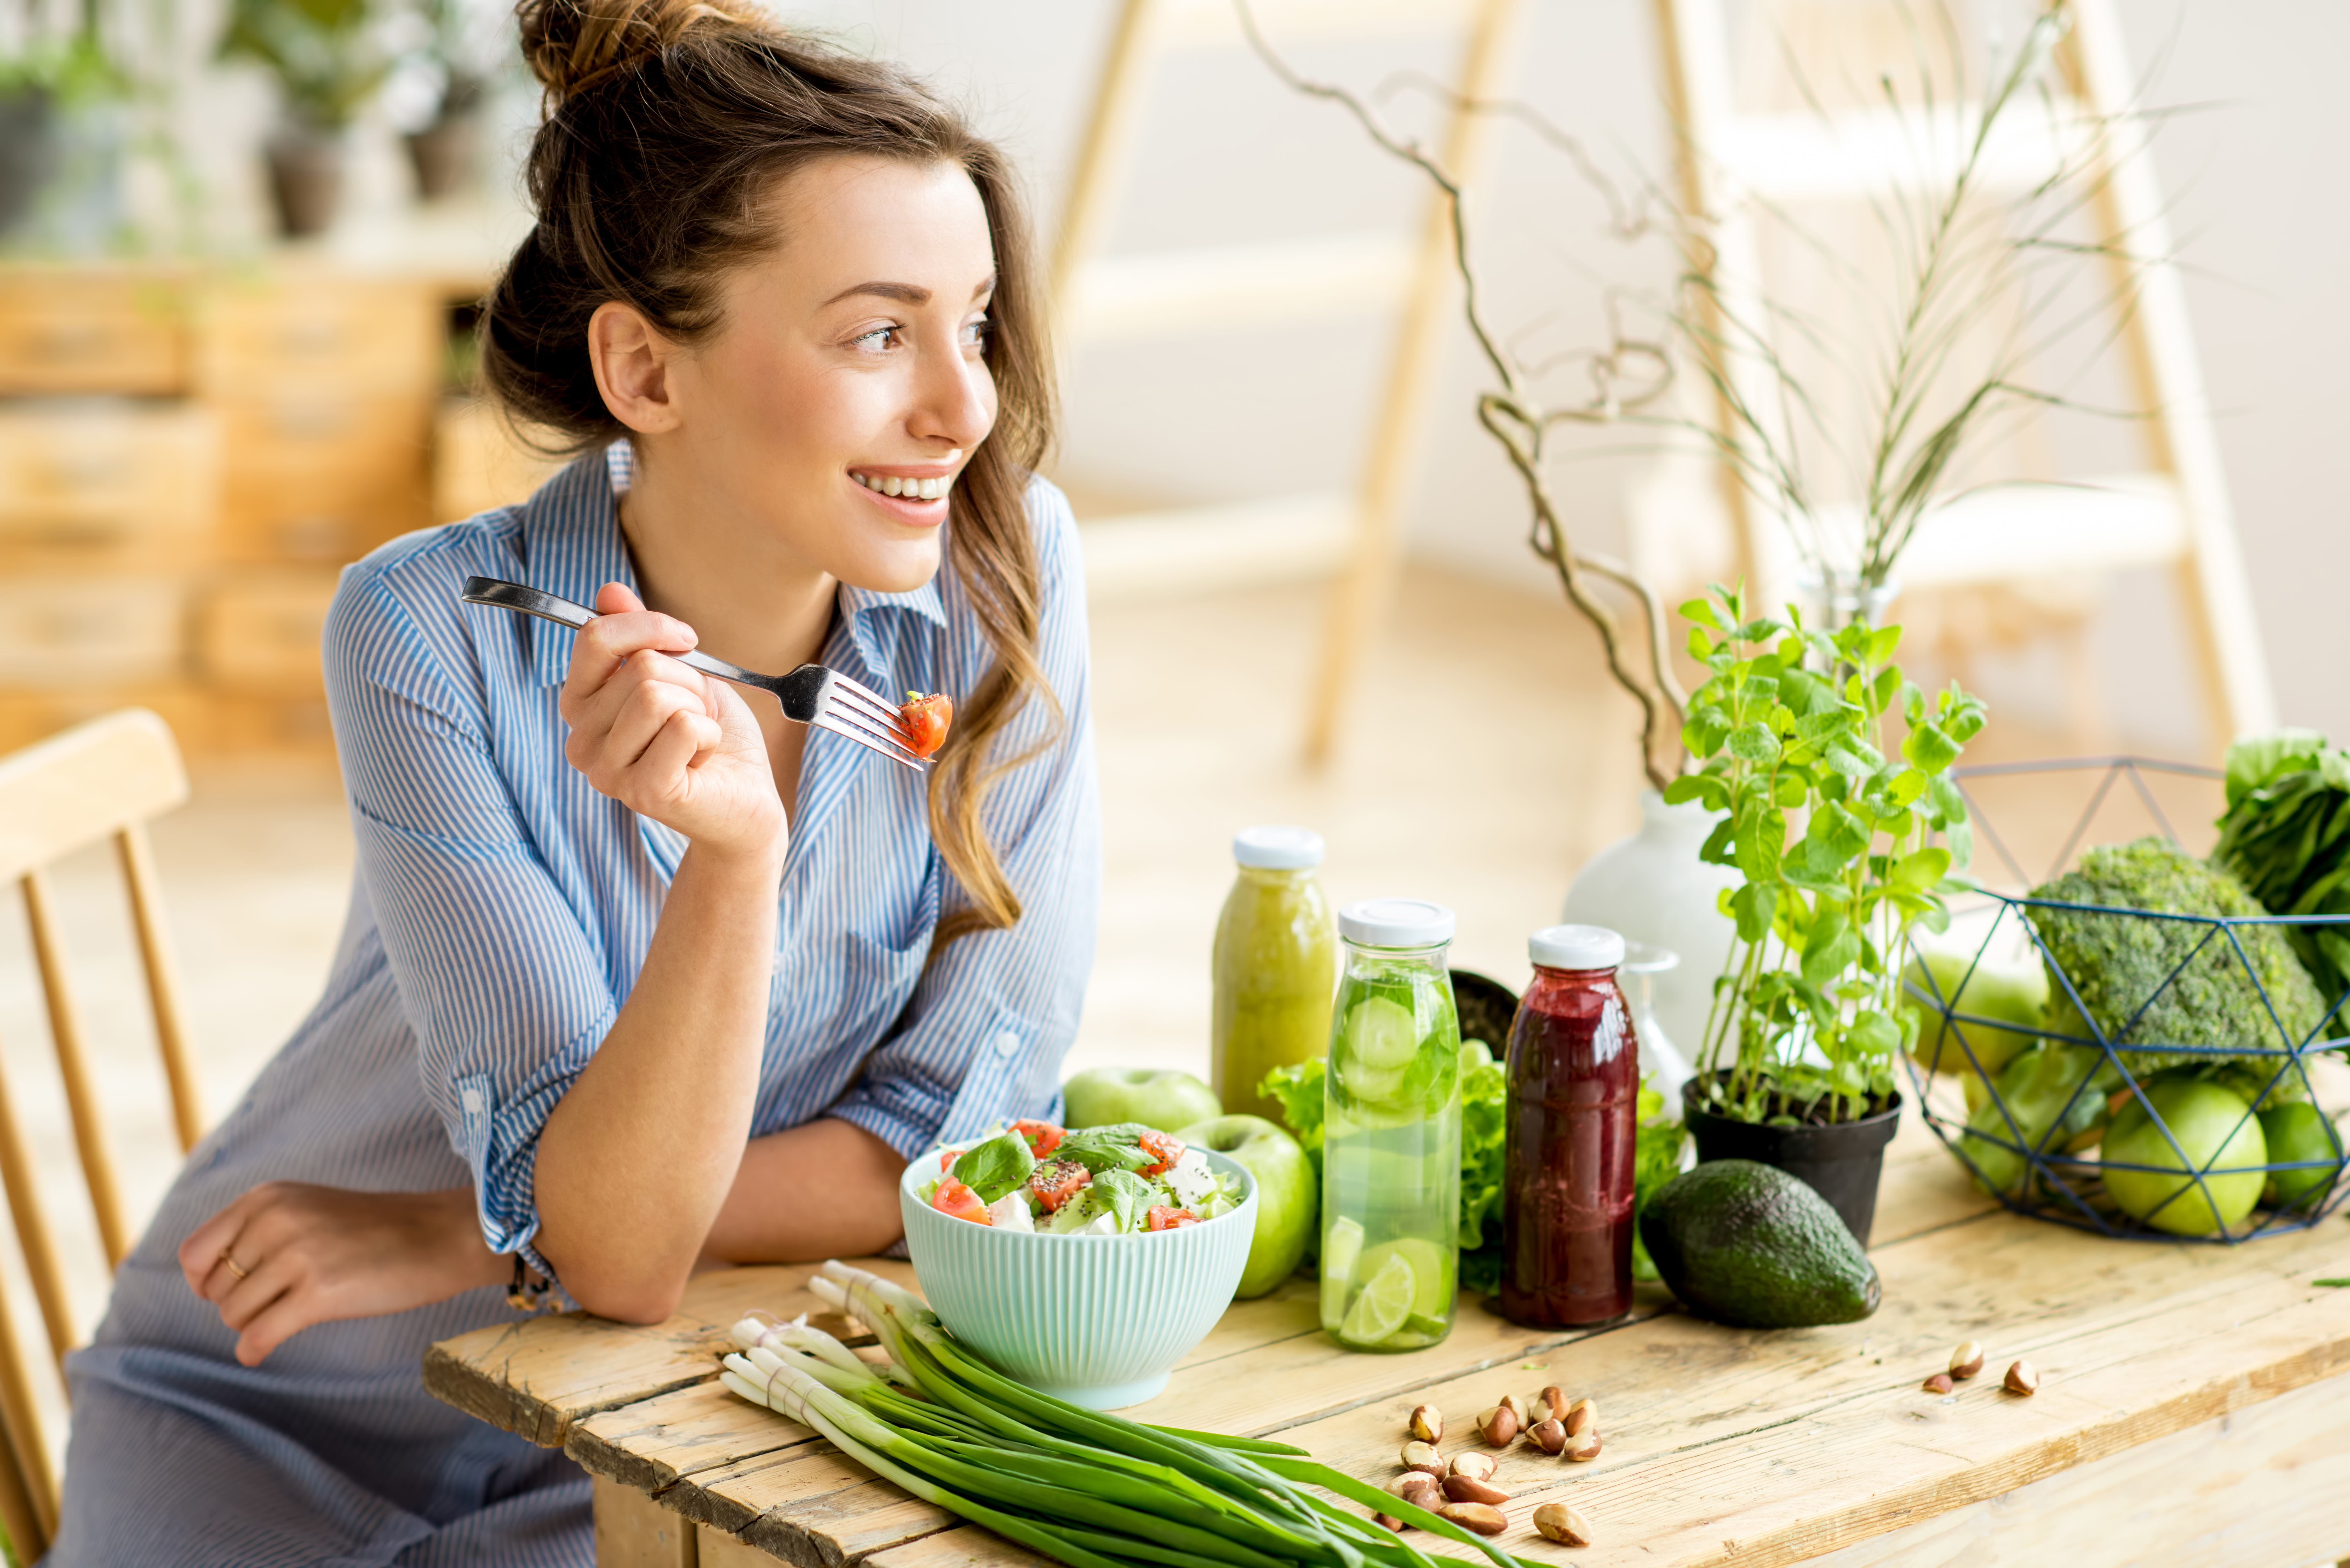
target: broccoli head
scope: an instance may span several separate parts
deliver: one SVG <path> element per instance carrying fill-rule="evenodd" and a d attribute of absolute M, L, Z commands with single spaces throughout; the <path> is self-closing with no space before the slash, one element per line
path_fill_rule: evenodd
<path fill-rule="evenodd" d="M 2179 1046 L 2272 1052 L 2302 1043 L 2315 1031 L 2323 1006 L 2314 985 L 2277 926 L 2220 927 L 2199 920 L 2166 920 L 2073 909 L 2033 909 L 2028 911 L 2050 959 L 2050 997 L 2043 1027 L 2086 1040 L 2099 1033 L 2123 1052 L 2126 1066 L 2139 1077 L 2170 1067 L 2193 1065 L 2213 1073 L 2227 1069 L 2231 1059 L 2181 1053 Z M 2267 913 L 2232 877 L 2197 860 L 2164 838 L 2150 836 L 2125 845 L 2090 848 L 2076 867 L 2033 890 L 2034 899 L 2198 917 L 2261 917 Z M 2283 1063 L 2274 1054 L 2232 1058 L 2234 1068 L 2265 1084 Z M 2097 1027 L 2093 1033 L 2065 992 L 2067 978 Z M 2289 1073 L 2278 1088 L 2285 1097 L 2302 1098 L 2300 1074 Z"/>

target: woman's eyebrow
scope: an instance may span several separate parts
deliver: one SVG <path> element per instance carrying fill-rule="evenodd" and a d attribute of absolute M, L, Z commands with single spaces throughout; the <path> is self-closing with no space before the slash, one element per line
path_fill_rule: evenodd
<path fill-rule="evenodd" d="M 879 281 L 871 281 L 850 286 L 824 302 L 827 306 L 858 296 L 873 296 L 917 306 L 928 304 L 932 296 L 931 291 L 915 285 Z M 974 288 L 972 297 L 975 300 L 991 293 L 996 285 L 996 278 L 992 275 Z"/>

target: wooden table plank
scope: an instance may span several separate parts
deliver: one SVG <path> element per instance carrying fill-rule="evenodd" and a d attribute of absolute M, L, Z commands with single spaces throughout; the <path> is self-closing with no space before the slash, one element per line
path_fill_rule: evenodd
<path fill-rule="evenodd" d="M 714 1377 L 732 1325 L 746 1311 L 761 1306 L 783 1315 L 823 1310 L 824 1303 L 797 1286 L 812 1270 L 716 1270 L 691 1281 L 678 1314 L 650 1327 L 623 1324 L 575 1313 L 534 1318 L 457 1336 L 429 1347 L 422 1374 L 429 1392 L 459 1408 L 546 1447 L 563 1447 L 573 1423 L 598 1412 L 613 1409 Z M 880 1260 L 868 1266 L 910 1286 L 914 1282 L 910 1263 Z"/>

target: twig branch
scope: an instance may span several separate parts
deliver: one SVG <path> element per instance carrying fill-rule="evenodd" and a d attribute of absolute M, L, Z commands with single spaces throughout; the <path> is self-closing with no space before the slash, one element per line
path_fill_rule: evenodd
<path fill-rule="evenodd" d="M 1252 47 L 1279 78 L 1296 92 L 1343 107 L 1380 150 L 1419 170 L 1437 189 L 1448 208 L 1453 265 L 1461 282 L 1468 328 L 1501 388 L 1480 394 L 1478 421 L 1500 443 L 1525 490 L 1531 514 L 1528 543 L 1534 555 L 1551 567 L 1569 602 L 1599 634 L 1610 675 L 1640 705 L 1643 770 L 1655 788 L 1664 789 L 1686 766 L 1679 738 L 1688 702 L 1669 659 L 1668 615 L 1658 595 L 1624 564 L 1581 552 L 1573 545 L 1544 472 L 1544 438 L 1555 424 L 1607 422 L 1665 394 L 1671 382 L 1671 361 L 1662 344 L 1627 338 L 1611 309 L 1615 338 L 1608 348 L 1583 352 L 1593 389 L 1584 403 L 1550 409 L 1531 392 L 1529 374 L 1496 337 L 1485 320 L 1479 276 L 1470 254 L 1466 189 L 1421 141 L 1396 131 L 1373 104 L 1347 88 L 1302 76 L 1263 38 L 1246 0 L 1234 0 L 1240 24 Z M 1430 90 L 1463 112 L 1502 112 L 1541 129 L 1601 183 L 1618 232 L 1646 233 L 1647 213 L 1627 204 L 1575 143 L 1523 105 L 1472 103 L 1414 74 L 1396 81 Z M 1595 577 L 1631 595 L 1644 624 L 1635 634 L 1597 591 Z M 1632 372 L 1640 363 L 1657 367 L 1658 374 L 1644 379 Z"/>

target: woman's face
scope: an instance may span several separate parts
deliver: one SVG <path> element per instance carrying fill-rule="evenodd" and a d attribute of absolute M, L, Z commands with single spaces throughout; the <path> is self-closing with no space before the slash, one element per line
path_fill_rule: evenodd
<path fill-rule="evenodd" d="M 730 273 L 721 294 L 722 323 L 703 342 L 667 357 L 663 376 L 673 427 L 656 435 L 648 467 L 680 459 L 692 475 L 682 490 L 704 497 L 813 568 L 860 587 L 898 593 L 920 587 L 938 570 L 950 485 L 992 428 L 998 403 L 983 353 L 994 267 L 988 218 L 972 181 L 956 165 L 842 155 L 821 160 L 784 180 L 772 198 L 779 244 Z"/>

